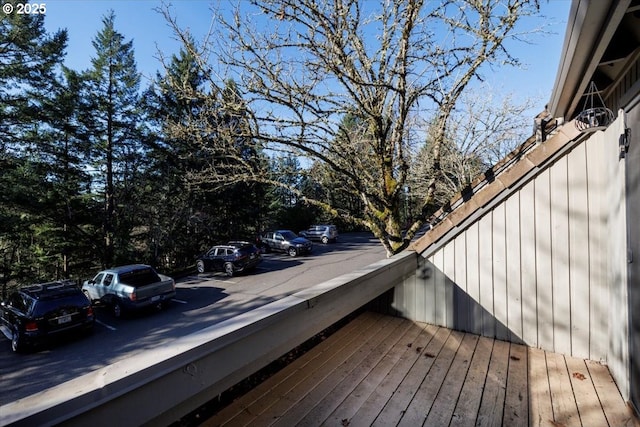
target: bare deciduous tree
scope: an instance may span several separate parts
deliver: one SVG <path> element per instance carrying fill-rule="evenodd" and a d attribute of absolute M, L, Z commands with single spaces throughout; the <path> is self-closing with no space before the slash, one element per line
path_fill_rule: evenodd
<path fill-rule="evenodd" d="M 365 207 L 364 216 L 356 219 L 366 225 L 380 240 L 390 255 L 403 251 L 434 209 L 434 194 L 443 175 L 440 160 L 442 143 L 447 138 L 451 115 L 461 96 L 473 80 L 482 80 L 482 72 L 492 66 L 518 65 L 518 61 L 506 50 L 505 41 L 519 36 L 515 24 L 522 18 L 538 11 L 538 0 L 447 0 L 436 2 L 417 0 L 382 0 L 378 4 L 365 0 L 253 0 L 239 3 L 232 15 L 215 10 L 214 31 L 197 47 L 190 45 L 203 67 L 235 80 L 244 102 L 240 109 L 251 114 L 251 125 L 234 130 L 218 128 L 207 130 L 216 120 L 194 120 L 194 129 L 182 128 L 188 135 L 203 135 L 203 143 L 212 153 L 211 170 L 192 178 L 217 187 L 240 180 L 253 180 L 281 185 L 265 168 L 258 170 L 240 157 L 234 143 L 238 138 L 258 144 L 272 153 L 282 152 L 325 164 L 343 179 L 345 188 L 361 199 Z M 428 181 L 414 222 L 404 231 L 402 225 L 403 195 L 410 171 L 410 147 L 418 141 L 412 135 L 415 119 L 421 116 L 434 117 L 431 131 L 433 161 L 429 170 L 421 172 Z M 161 9 L 180 39 L 189 40 L 189 34 L 172 18 L 168 6 Z M 222 80 L 210 73 L 212 88 Z M 308 200 L 327 209 L 332 208 L 320 201 Z M 215 143 L 207 136 L 216 134 Z"/>
<path fill-rule="evenodd" d="M 455 193 L 460 193 L 467 187 L 481 174 L 501 160 L 532 135 L 531 125 L 533 120 L 525 114 L 537 104 L 530 97 L 519 103 L 515 103 L 511 94 L 496 100 L 496 91 L 486 84 L 469 90 L 462 95 L 454 113 L 450 116 L 445 137 L 436 144 L 433 138 L 429 124 L 423 125 L 426 129 L 426 143 L 420 147 L 412 163 L 412 173 L 408 180 L 411 198 L 415 199 L 426 191 L 430 183 L 429 172 L 433 167 L 434 158 L 433 147 L 439 145 L 440 162 L 442 173 L 435 199 L 436 205 L 443 205 L 452 199 Z"/>

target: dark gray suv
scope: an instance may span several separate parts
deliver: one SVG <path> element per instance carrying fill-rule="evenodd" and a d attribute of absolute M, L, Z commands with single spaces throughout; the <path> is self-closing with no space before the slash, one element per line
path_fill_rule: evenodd
<path fill-rule="evenodd" d="M 294 256 L 311 253 L 313 245 L 311 241 L 303 237 L 299 237 L 293 232 L 289 230 L 278 230 L 261 233 L 259 246 L 268 251 L 282 251 L 287 253 L 291 256 Z"/>
<path fill-rule="evenodd" d="M 329 242 L 335 242 L 338 237 L 338 233 L 337 229 L 335 225 L 312 225 L 306 230 L 299 232 L 300 236 L 306 237 L 307 239 L 314 240 L 318 240 L 325 244 Z"/>
<path fill-rule="evenodd" d="M 259 249 L 254 245 L 248 242 L 238 241 L 232 241 L 225 245 L 220 245 L 212 247 L 209 251 L 201 255 L 197 260 L 196 265 L 198 273 L 203 273 L 210 270 L 224 272 L 227 276 L 232 277 L 235 273 L 247 271 L 255 269 L 262 260 Z"/>

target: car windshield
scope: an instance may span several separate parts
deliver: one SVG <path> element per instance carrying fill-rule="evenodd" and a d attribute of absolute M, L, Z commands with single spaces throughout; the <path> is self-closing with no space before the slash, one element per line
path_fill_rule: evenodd
<path fill-rule="evenodd" d="M 282 231 L 281 234 L 284 238 L 286 240 L 292 240 L 298 237 L 296 234 L 291 231 Z"/>

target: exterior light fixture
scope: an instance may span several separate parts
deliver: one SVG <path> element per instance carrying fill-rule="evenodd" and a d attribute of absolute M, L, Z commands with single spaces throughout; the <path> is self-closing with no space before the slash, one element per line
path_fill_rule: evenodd
<path fill-rule="evenodd" d="M 623 133 L 619 136 L 619 159 L 624 159 L 629 149 L 631 133 L 631 129 L 629 128 L 625 128 Z"/>
<path fill-rule="evenodd" d="M 594 82 L 591 80 L 588 90 L 584 96 L 586 97 L 583 109 L 575 118 L 575 125 L 578 130 L 583 133 L 588 133 L 606 129 L 608 125 L 612 123 L 614 119 L 613 112 L 606 107 Z"/>

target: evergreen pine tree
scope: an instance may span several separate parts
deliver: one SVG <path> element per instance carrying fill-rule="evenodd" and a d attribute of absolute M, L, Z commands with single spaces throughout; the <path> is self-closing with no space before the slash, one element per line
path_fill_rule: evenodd
<path fill-rule="evenodd" d="M 140 114 L 139 107 L 139 93 L 140 75 L 137 70 L 132 41 L 125 42 L 123 35 L 115 29 L 115 13 L 111 11 L 102 18 L 103 27 L 94 38 L 95 57 L 91 59 L 92 67 L 86 72 L 88 104 L 82 119 L 90 142 L 95 171 L 94 188 L 100 188 L 104 204 L 103 223 L 104 250 L 102 259 L 105 266 L 112 265 L 116 259 L 115 248 L 117 238 L 120 243 L 118 257 L 127 258 L 130 233 L 133 227 L 130 210 L 117 210 L 116 197 L 131 197 L 135 189 L 135 182 L 138 175 L 138 168 L 144 152 L 141 142 L 142 134 L 138 126 Z M 121 205 L 128 205 L 123 200 Z"/>
<path fill-rule="evenodd" d="M 46 230 L 52 227 L 49 202 L 50 188 L 55 184 L 48 172 L 48 159 L 43 148 L 54 126 L 48 108 L 52 90 L 57 84 L 57 77 L 67 41 L 67 33 L 63 30 L 48 35 L 44 27 L 44 15 L 12 14 L 0 14 L 0 186 L 2 190 L 0 197 L 0 275 L 4 293 L 6 285 L 12 278 L 18 278 L 22 281 L 38 280 L 51 277 L 56 264 L 55 249 L 49 250 Z"/>

